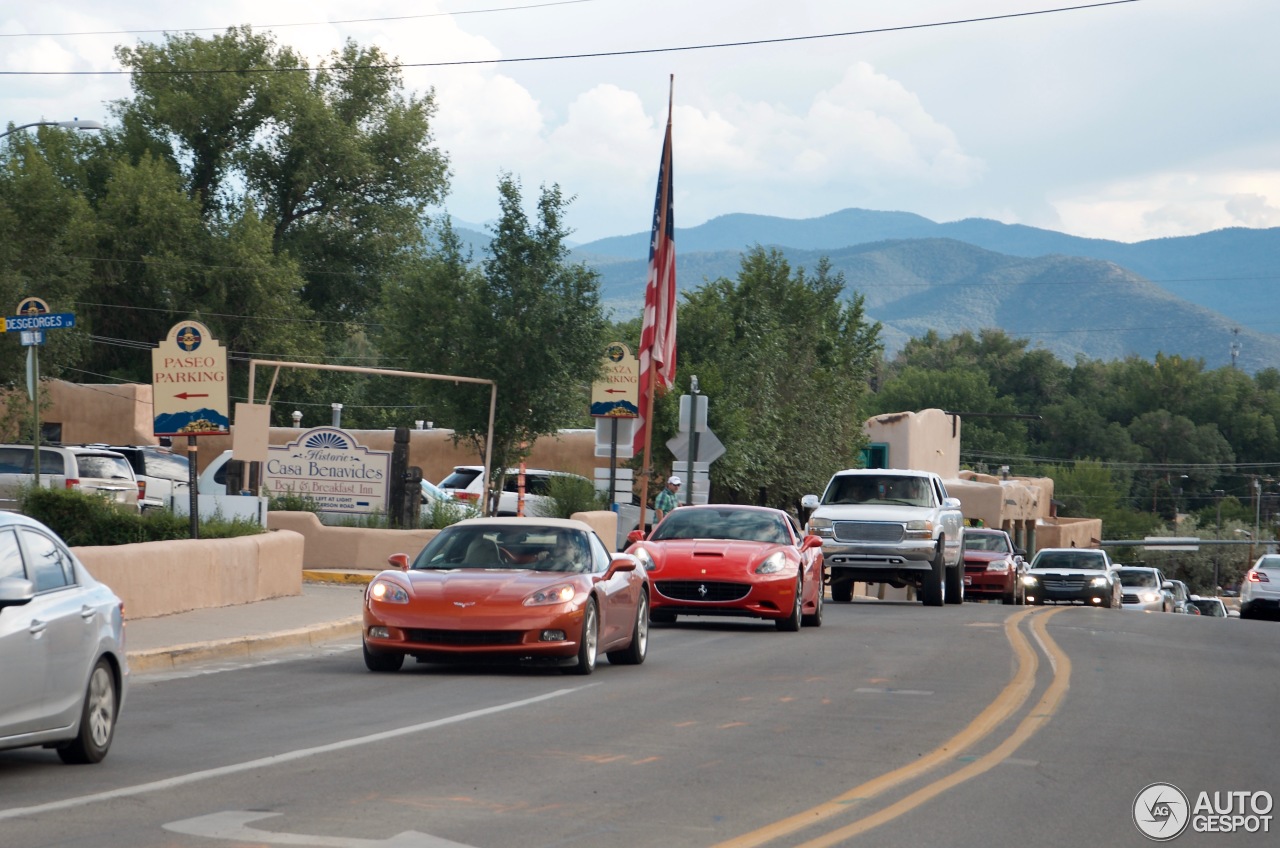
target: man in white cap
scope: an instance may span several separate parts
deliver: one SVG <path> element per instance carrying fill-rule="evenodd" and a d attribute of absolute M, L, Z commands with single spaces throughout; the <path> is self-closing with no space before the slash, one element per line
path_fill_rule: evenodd
<path fill-rule="evenodd" d="M 676 495 L 682 483 L 681 479 L 677 475 L 673 475 L 668 478 L 665 488 L 657 494 L 654 502 L 655 520 L 655 525 L 661 522 L 664 516 L 678 506 L 678 501 Z"/>

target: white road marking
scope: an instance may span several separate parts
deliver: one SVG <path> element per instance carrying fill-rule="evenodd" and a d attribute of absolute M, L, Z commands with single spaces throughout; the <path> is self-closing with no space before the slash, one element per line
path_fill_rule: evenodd
<path fill-rule="evenodd" d="M 520 708 L 583 690 L 598 685 L 594 683 L 571 689 L 562 689 L 534 697 L 480 709 L 444 718 L 318 746 L 288 752 L 245 762 L 191 773 L 161 780 L 32 806 L 0 810 L 0 820 L 11 819 L 85 806 L 124 797 L 130 797 L 166 790 L 215 778 L 264 768 L 355 747 L 363 746 Z"/>
<path fill-rule="evenodd" d="M 246 826 L 251 822 L 279 815 L 281 813 L 242 811 L 227 811 L 165 824 L 164 829 L 177 833 L 215 839 L 270 844 L 319 846 L 323 848 L 472 848 L 466 845 L 415 831 L 406 831 L 384 840 L 349 837 L 328 837 L 268 831 Z"/>
<path fill-rule="evenodd" d="M 858 693 L 887 694 L 912 695 L 932 695 L 935 693 L 931 690 L 918 690 L 870 687 L 861 687 L 854 690 Z"/>

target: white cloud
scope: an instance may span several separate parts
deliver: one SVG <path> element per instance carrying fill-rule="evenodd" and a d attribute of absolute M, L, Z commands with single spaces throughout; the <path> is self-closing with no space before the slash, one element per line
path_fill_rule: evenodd
<path fill-rule="evenodd" d="M 1136 180 L 1118 181 L 1075 196 L 1065 196 L 1053 202 L 1063 229 L 1077 235 L 1126 241 L 1189 235 L 1229 227 L 1270 227 L 1280 224 L 1280 171 L 1247 171 L 1231 170 L 1163 173 Z"/>

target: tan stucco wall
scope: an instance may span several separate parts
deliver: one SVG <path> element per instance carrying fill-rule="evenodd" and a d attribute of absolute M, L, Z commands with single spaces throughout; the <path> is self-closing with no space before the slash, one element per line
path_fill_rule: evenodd
<path fill-rule="evenodd" d="M 41 409 L 42 423 L 58 423 L 62 425 L 62 439 L 63 444 L 97 443 L 126 445 L 159 443 L 153 434 L 152 386 L 148 384 L 75 384 L 59 380 L 41 382 L 42 391 L 48 399 L 48 406 Z"/>
<path fill-rule="evenodd" d="M 333 527 L 322 524 L 314 513 L 273 511 L 268 514 L 268 525 L 274 529 L 290 530 L 306 539 L 302 567 L 308 569 L 348 569 L 377 571 L 386 568 L 390 554 L 404 553 L 414 557 L 439 531 L 435 529 L 406 530 Z M 584 521 L 594 529 L 610 551 L 616 550 L 617 515 L 609 511 L 574 513 L 573 518 Z"/>
<path fill-rule="evenodd" d="M 960 421 L 956 419 L 953 433 L 953 419 L 939 409 L 926 409 L 918 412 L 903 412 L 875 416 L 864 421 L 864 431 L 871 442 L 886 443 L 889 447 L 889 464 L 891 468 L 923 470 L 935 473 L 948 480 L 958 477 L 960 449 Z"/>
<path fill-rule="evenodd" d="M 324 526 L 313 512 L 270 511 L 268 515 L 268 525 L 274 529 L 290 530 L 304 537 L 306 541 L 302 567 L 309 569 L 352 569 L 377 571 L 388 567 L 388 557 L 395 553 L 406 553 L 412 558 L 440 531 L 433 529 L 405 530 Z"/>
<path fill-rule="evenodd" d="M 163 541 L 128 545 L 75 547 L 73 552 L 96 578 L 109 586 L 124 602 L 128 618 L 147 618 L 202 608 L 228 606 L 301 593 L 304 538 L 295 532 L 283 531 L 229 539 Z"/>
<path fill-rule="evenodd" d="M 1096 547 L 1102 539 L 1102 523 L 1100 519 L 1086 518 L 1058 518 L 1039 521 L 1035 529 L 1037 544 L 1037 549 L 1052 547 Z"/>

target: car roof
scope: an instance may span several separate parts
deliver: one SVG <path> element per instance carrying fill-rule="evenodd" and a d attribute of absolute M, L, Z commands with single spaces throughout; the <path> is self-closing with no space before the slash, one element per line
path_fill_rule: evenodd
<path fill-rule="evenodd" d="M 864 468 L 860 469 L 847 469 L 836 472 L 834 476 L 853 475 L 867 475 L 910 476 L 915 477 L 930 476 L 930 472 L 908 469 L 871 469 Z"/>
<path fill-rule="evenodd" d="M 742 504 L 696 504 L 694 505 L 683 505 L 678 508 L 682 510 L 688 510 L 729 509 L 787 516 L 786 511 L 775 508 L 763 506 Z"/>
<path fill-rule="evenodd" d="M 982 535 L 1007 535 L 1007 531 L 994 528 L 964 527 L 964 532 L 967 536 L 969 534 Z"/>
<path fill-rule="evenodd" d="M 580 530 L 589 533 L 595 533 L 594 528 L 581 520 L 569 519 L 534 517 L 477 517 L 456 522 L 449 527 L 485 526 L 508 527 L 541 526 Z"/>

